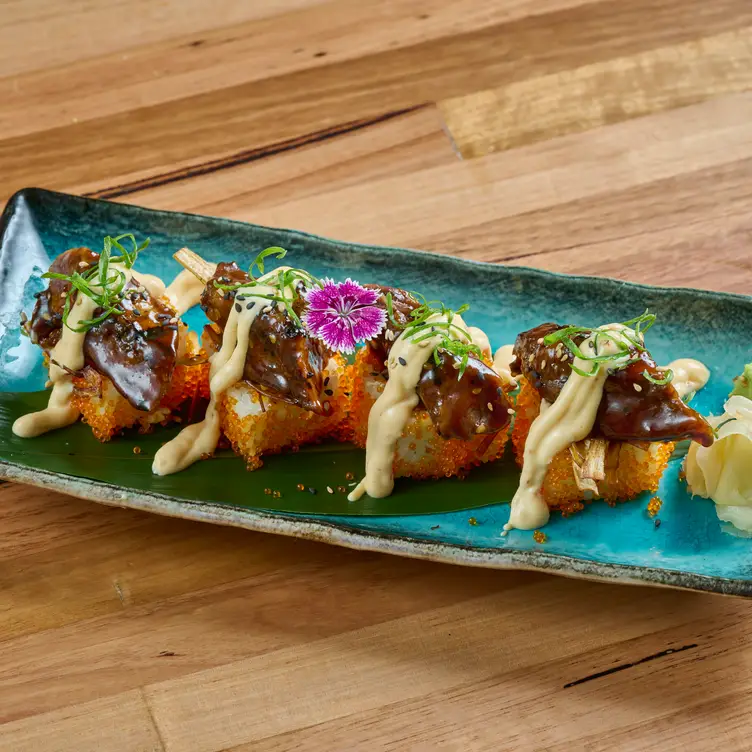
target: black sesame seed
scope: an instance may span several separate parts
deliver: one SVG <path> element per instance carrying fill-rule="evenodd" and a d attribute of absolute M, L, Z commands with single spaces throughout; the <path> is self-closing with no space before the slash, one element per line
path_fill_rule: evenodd
<path fill-rule="evenodd" d="M 656 518 L 654 524 L 656 528 L 660 527 L 661 523 L 661 520 L 658 518 Z"/>
<path fill-rule="evenodd" d="M 398 359 L 399 363 L 403 366 L 406 366 L 407 364 L 406 360 L 402 357 L 398 357 Z"/>
<path fill-rule="evenodd" d="M 246 304 L 246 308 L 247 310 L 251 310 L 255 305 L 255 303 L 256 302 L 252 301 Z"/>
<path fill-rule="evenodd" d="M 333 390 L 329 389 L 325 389 L 324 392 L 325 394 L 329 396 L 333 396 Z"/>
<path fill-rule="evenodd" d="M 306 378 L 313 378 L 314 374 L 313 372 L 308 372 L 307 371 Z"/>
<path fill-rule="evenodd" d="M 309 487 L 308 490 L 309 493 L 313 495 L 315 495 L 317 494 L 317 490 L 315 488 L 311 487 Z"/>
<path fill-rule="evenodd" d="M 503 390 L 501 386 L 497 387 L 497 392 L 498 396 L 502 396 L 503 394 Z"/>
<path fill-rule="evenodd" d="M 241 312 L 242 308 L 240 304 L 239 303 L 235 303 L 235 310 L 239 313 Z"/>
<path fill-rule="evenodd" d="M 324 386 L 327 386 L 329 384 L 330 378 L 331 377 L 326 377 L 324 381 Z"/>
<path fill-rule="evenodd" d="M 241 302 L 245 300 L 246 298 L 245 296 L 241 295 L 236 295 L 236 300 Z"/>

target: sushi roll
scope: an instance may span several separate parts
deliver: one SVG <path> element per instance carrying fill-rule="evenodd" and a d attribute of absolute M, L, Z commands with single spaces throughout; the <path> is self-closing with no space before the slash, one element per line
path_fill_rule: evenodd
<path fill-rule="evenodd" d="M 139 273 L 133 268 L 139 253 L 148 245 L 148 240 L 139 246 L 132 235 L 105 238 L 101 254 L 84 247 L 69 249 L 57 257 L 44 277 L 50 280 L 47 289 L 39 293 L 31 318 L 23 322 L 24 333 L 43 350 L 52 389 L 47 409 L 18 418 L 12 429 L 20 437 L 31 437 L 72 423 L 81 418 L 90 426 L 96 438 L 103 442 L 133 426 L 143 431 L 187 417 L 185 409 L 195 405 L 195 397 L 207 367 L 200 362 L 198 341 L 180 320 L 180 305 L 190 297 L 190 290 L 184 290 L 179 302 L 159 278 Z"/>
<path fill-rule="evenodd" d="M 388 313 L 385 330 L 359 351 L 352 369 L 353 395 L 349 423 L 349 435 L 352 442 L 366 449 L 366 472 L 363 480 L 348 497 L 355 501 L 365 492 L 376 499 L 392 493 L 395 477 L 438 478 L 464 475 L 474 466 L 497 459 L 502 455 L 507 439 L 512 410 L 507 393 L 513 387 L 492 368 L 488 340 L 480 330 L 466 326 L 460 315 L 440 305 L 428 304 L 402 289 L 368 286 L 379 293 L 378 304 Z"/>
<path fill-rule="evenodd" d="M 599 498 L 611 503 L 630 499 L 644 491 L 655 491 L 677 440 L 691 440 L 708 447 L 713 441 L 713 432 L 707 421 L 681 399 L 682 395 L 701 388 L 707 379 L 707 368 L 693 369 L 701 382 L 690 382 L 684 367 L 679 391 L 672 384 L 672 369 L 659 368 L 644 345 L 644 335 L 656 317 L 647 313 L 629 322 L 591 329 L 547 323 L 518 335 L 510 368 L 520 383 L 512 441 L 517 461 L 522 467 L 520 486 L 513 500 L 509 528 L 531 529 L 546 523 L 551 507 L 568 514 L 582 508 L 585 501 Z"/>
<path fill-rule="evenodd" d="M 257 266 L 261 276 L 255 277 L 241 269 L 233 262 L 211 265 L 185 248 L 175 256 L 202 284 L 201 305 L 210 322 L 204 329 L 202 341 L 212 360 L 205 388 L 210 400 L 204 421 L 187 427 L 173 440 L 160 449 L 154 460 L 153 471 L 160 476 L 177 472 L 214 452 L 222 435 L 226 437 L 236 453 L 243 457 L 250 471 L 261 467 L 264 456 L 340 435 L 350 400 L 349 376 L 345 359 L 331 350 L 320 340 L 311 336 L 302 323 L 307 306 L 304 294 L 319 282 L 303 270 L 281 267 L 263 275 L 265 252 L 261 253 L 250 270 Z M 283 249 L 277 249 L 279 259 L 285 255 Z"/>

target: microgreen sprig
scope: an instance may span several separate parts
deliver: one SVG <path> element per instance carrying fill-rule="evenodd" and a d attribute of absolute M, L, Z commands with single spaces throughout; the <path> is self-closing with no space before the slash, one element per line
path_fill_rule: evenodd
<path fill-rule="evenodd" d="M 647 310 L 643 314 L 621 324 L 625 329 L 617 330 L 572 326 L 562 328 L 544 337 L 543 343 L 548 347 L 560 343 L 567 347 L 575 358 L 592 363 L 592 371 L 585 371 L 572 364 L 571 369 L 580 376 L 592 377 L 598 372 L 599 364 L 621 360 L 618 369 L 622 369 L 640 361 L 639 357 L 623 359 L 633 349 L 641 353 L 646 351 L 644 344 L 645 333 L 653 326 L 656 320 L 656 315 Z M 665 377 L 658 379 L 645 370 L 641 374 L 650 382 L 657 385 L 666 385 L 672 381 L 674 372 L 666 368 Z M 594 338 L 589 342 L 593 352 L 587 355 L 572 337 L 577 335 Z M 611 353 L 599 354 L 599 346 L 604 339 L 613 342 L 617 349 Z"/>
<path fill-rule="evenodd" d="M 293 304 L 299 293 L 298 287 L 301 282 L 306 288 L 322 287 L 321 281 L 303 269 L 295 269 L 291 268 L 279 270 L 276 275 L 263 281 L 263 284 L 276 289 L 277 293 L 265 294 L 253 292 L 253 296 L 272 302 L 281 303 L 298 326 L 303 329 L 303 324 L 300 318 L 293 309 Z M 229 284 L 223 283 L 218 280 L 213 281 L 214 287 L 227 292 L 236 292 L 247 289 L 251 290 L 261 284 L 260 279 L 265 273 L 265 259 L 271 256 L 282 260 L 287 254 L 287 250 L 282 247 L 267 247 L 259 253 L 251 264 L 248 272 L 249 280 L 244 282 Z M 294 295 L 288 297 L 287 291 L 291 287 Z M 254 272 L 254 267 L 258 272 L 258 277 Z"/>
<path fill-rule="evenodd" d="M 63 325 L 75 332 L 80 333 L 87 331 L 112 315 L 121 315 L 125 312 L 119 307 L 128 278 L 122 268 L 131 269 L 135 263 L 140 252 L 146 249 L 150 242 L 148 238 L 140 244 L 131 232 L 114 237 L 106 236 L 103 241 L 103 249 L 100 254 L 98 262 L 82 274 L 76 271 L 69 275 L 50 272 L 43 274 L 41 278 L 61 280 L 69 283 L 73 289 L 93 300 L 99 309 L 103 309 L 101 314 L 91 319 L 83 320 L 75 327 L 70 326 L 68 322 L 71 310 L 71 294 L 66 295 L 62 317 Z M 121 254 L 116 256 L 111 255 L 113 247 Z M 132 248 L 128 249 L 123 241 L 130 241 Z"/>
<path fill-rule="evenodd" d="M 441 301 L 429 301 L 418 293 L 410 292 L 412 296 L 422 303 L 410 312 L 410 319 L 404 323 L 398 322 L 394 315 L 393 301 L 391 293 L 385 295 L 388 320 L 396 327 L 403 330 L 403 336 L 416 344 L 435 337 L 439 338 L 433 349 L 432 355 L 437 366 L 441 361 L 439 351 L 443 350 L 461 359 L 458 371 L 458 380 L 462 379 L 471 355 L 481 358 L 482 353 L 479 347 L 471 342 L 471 336 L 464 328 L 454 323 L 454 319 L 467 311 L 470 307 L 466 304 L 455 311 L 446 307 Z M 438 317 L 439 320 L 430 320 Z"/>

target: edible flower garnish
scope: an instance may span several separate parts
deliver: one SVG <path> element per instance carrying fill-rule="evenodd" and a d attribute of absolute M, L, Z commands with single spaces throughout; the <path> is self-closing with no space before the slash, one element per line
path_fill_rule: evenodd
<path fill-rule="evenodd" d="M 620 325 L 626 328 L 617 330 L 600 327 L 593 328 L 573 326 L 563 328 L 546 336 L 542 342 L 548 347 L 561 342 L 578 359 L 592 363 L 593 367 L 591 371 L 585 371 L 572 364 L 571 369 L 580 376 L 589 377 L 596 375 L 600 363 L 620 361 L 616 366 L 617 371 L 638 362 L 640 358 L 622 359 L 634 349 L 639 352 L 645 352 L 644 335 L 656 322 L 656 316 L 647 310 L 641 315 Z M 666 385 L 673 380 L 673 372 L 669 369 L 665 369 L 663 378 L 657 379 L 646 370 L 641 374 L 650 382 L 657 385 Z M 594 346 L 592 353 L 585 353 L 572 338 L 577 335 L 581 335 L 585 338 L 593 337 Z M 598 355 L 600 340 L 608 340 L 614 343 L 615 351 Z"/>
<path fill-rule="evenodd" d="M 88 269 L 82 274 L 76 271 L 71 275 L 48 272 L 41 276 L 45 279 L 55 279 L 69 282 L 75 290 L 96 302 L 103 312 L 94 318 L 81 321 L 78 327 L 71 327 L 68 323 L 71 306 L 71 295 L 66 295 L 62 318 L 64 325 L 73 331 L 80 333 L 87 331 L 112 315 L 121 315 L 125 312 L 119 307 L 128 278 L 123 269 L 132 269 L 140 252 L 146 249 L 150 242 L 148 238 L 139 245 L 134 235 L 130 233 L 116 236 L 105 236 L 103 243 L 103 249 L 100 253 L 98 263 Z M 122 241 L 132 244 L 132 249 L 128 250 Z M 120 255 L 113 255 L 113 249 L 119 251 Z"/>
<path fill-rule="evenodd" d="M 357 343 L 367 341 L 377 336 L 383 329 L 386 323 L 386 312 L 377 306 L 379 295 L 378 291 L 365 288 L 349 278 L 344 282 L 337 282 L 326 278 L 321 281 L 321 287 L 314 287 L 302 294 L 309 306 L 303 317 L 304 325 L 311 336 L 322 340 L 331 350 L 344 353 L 353 353 Z"/>
<path fill-rule="evenodd" d="M 386 322 L 386 313 L 377 306 L 378 293 L 367 289 L 351 279 L 339 283 L 327 278 L 320 280 L 303 269 L 287 268 L 265 278 L 262 284 L 274 288 L 275 292 L 268 294 L 251 293 L 256 297 L 280 303 L 284 306 L 288 314 L 300 328 L 304 328 L 312 337 L 320 339 L 331 349 L 337 352 L 348 353 L 354 352 L 356 344 L 373 338 L 381 332 Z M 251 265 L 248 274 L 250 278 L 246 283 L 226 284 L 214 280 L 215 287 L 227 291 L 254 288 L 260 284 L 259 279 L 265 272 L 264 260 L 271 255 L 280 260 L 288 254 L 282 247 L 270 247 L 260 252 Z M 299 296 L 309 305 L 301 320 L 292 305 Z"/>
<path fill-rule="evenodd" d="M 468 304 L 463 305 L 456 311 L 448 308 L 440 301 L 428 301 L 418 293 L 411 292 L 410 295 L 423 302 L 410 313 L 412 320 L 405 324 L 401 324 L 395 319 L 393 311 L 393 301 L 391 293 L 387 293 L 386 298 L 387 313 L 390 321 L 394 326 L 404 330 L 402 336 L 416 343 L 438 336 L 441 336 L 433 350 L 433 359 L 438 366 L 441 362 L 439 352 L 443 350 L 462 359 L 458 371 L 458 382 L 464 374 L 470 355 L 482 358 L 481 349 L 473 343 L 469 332 L 454 322 L 455 317 L 465 313 L 469 308 Z"/>

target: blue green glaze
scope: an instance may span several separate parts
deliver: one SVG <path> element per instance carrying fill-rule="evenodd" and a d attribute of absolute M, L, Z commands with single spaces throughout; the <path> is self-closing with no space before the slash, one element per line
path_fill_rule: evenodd
<path fill-rule="evenodd" d="M 697 396 L 693 405 L 703 413 L 720 411 L 732 379 L 751 358 L 748 335 L 752 327 L 752 298 L 696 290 L 655 288 L 605 279 L 556 275 L 532 269 L 482 264 L 435 254 L 338 242 L 294 231 L 272 229 L 219 219 L 158 211 L 30 189 L 15 195 L 3 214 L 0 253 L 0 391 L 33 391 L 42 388 L 45 377 L 39 352 L 19 336 L 17 311 L 31 311 L 33 293 L 44 286 L 39 276 L 56 254 L 73 245 L 101 246 L 102 235 L 128 231 L 152 238 L 152 245 L 139 261 L 139 269 L 170 279 L 180 269 L 170 255 L 184 244 L 210 260 L 234 259 L 246 265 L 260 249 L 273 244 L 288 248 L 295 262 L 316 274 L 386 282 L 444 299 L 448 305 L 473 304 L 465 320 L 486 330 L 494 348 L 513 341 L 518 332 L 547 320 L 594 325 L 631 318 L 648 308 L 658 314 L 659 324 L 650 331 L 649 345 L 658 362 L 665 363 L 678 357 L 698 357 L 710 366 L 710 385 Z M 596 502 L 583 513 L 565 520 L 555 515 L 545 530 L 549 541 L 539 546 L 528 532 L 513 531 L 506 540 L 499 535 L 509 513 L 508 494 L 491 506 L 439 514 L 401 515 L 285 515 L 288 520 L 322 522 L 361 536 L 399 541 L 398 551 L 426 555 L 422 541 L 458 547 L 456 561 L 462 561 L 465 547 L 484 552 L 515 565 L 618 579 L 640 580 L 745 595 L 752 594 L 752 541 L 724 533 L 708 500 L 692 499 L 678 480 L 678 462 L 671 463 L 658 491 L 664 502 L 658 529 L 644 512 L 648 496 L 615 508 Z M 196 309 L 185 317 L 196 328 L 204 316 Z M 468 523 L 471 513 L 478 525 Z"/>

